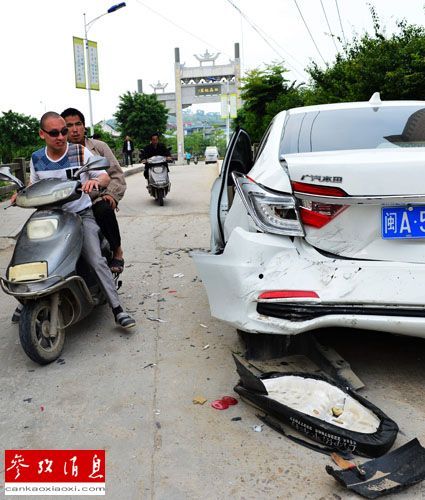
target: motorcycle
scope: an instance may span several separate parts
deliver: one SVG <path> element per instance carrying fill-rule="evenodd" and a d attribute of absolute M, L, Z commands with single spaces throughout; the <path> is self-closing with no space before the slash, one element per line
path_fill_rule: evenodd
<path fill-rule="evenodd" d="M 165 156 L 154 156 L 146 160 L 146 165 L 148 168 L 148 182 L 147 187 L 149 194 L 157 200 L 160 206 L 164 206 L 164 199 L 170 190 L 171 184 L 168 173 L 168 164 Z"/>
<path fill-rule="evenodd" d="M 194 164 L 197 165 L 198 163 L 198 157 L 196 154 L 193 158 Z"/>
<path fill-rule="evenodd" d="M 15 204 L 20 207 L 36 209 L 26 222 L 17 240 L 12 258 L 6 270 L 6 277 L 0 277 L 1 287 L 5 293 L 15 297 L 22 305 L 19 322 L 19 336 L 22 347 L 29 358 L 42 365 L 50 363 L 60 356 L 65 344 L 65 329 L 86 317 L 95 307 L 106 302 L 104 294 L 93 272 L 81 257 L 83 235 L 82 222 L 79 215 L 62 209 L 64 203 L 78 199 L 82 195 L 80 175 L 90 170 L 106 169 L 109 165 L 104 157 L 94 156 L 75 172 L 70 180 L 52 179 L 44 179 L 27 187 L 18 179 L 11 174 L 9 167 L 0 167 L 0 180 L 4 180 L 17 184 L 18 188 Z M 108 261 L 113 257 L 107 242 L 104 238 L 101 243 L 102 253 Z M 113 277 L 119 288 L 118 274 Z"/>

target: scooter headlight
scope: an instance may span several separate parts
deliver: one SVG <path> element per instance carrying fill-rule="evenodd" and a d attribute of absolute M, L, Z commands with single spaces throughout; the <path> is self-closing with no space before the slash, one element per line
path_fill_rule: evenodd
<path fill-rule="evenodd" d="M 55 218 L 47 218 L 45 219 L 39 219 L 33 220 L 28 222 L 27 227 L 27 235 L 30 240 L 50 238 L 56 231 L 58 226 L 58 220 Z"/>

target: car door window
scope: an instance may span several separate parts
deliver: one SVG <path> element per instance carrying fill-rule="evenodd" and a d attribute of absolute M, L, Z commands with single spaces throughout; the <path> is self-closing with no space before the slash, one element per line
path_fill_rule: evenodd
<path fill-rule="evenodd" d="M 256 152 L 254 162 L 258 159 L 262 152 L 267 142 L 274 120 L 272 120 L 269 125 L 264 134 L 261 140 L 258 148 Z"/>
<path fill-rule="evenodd" d="M 250 139 L 248 135 L 245 131 L 241 130 L 237 138 L 236 142 L 230 161 L 228 172 L 228 182 L 233 185 L 233 181 L 231 177 L 231 173 L 235 171 L 246 174 L 251 170 L 253 164 L 252 155 L 251 143 Z"/>
<path fill-rule="evenodd" d="M 282 135 L 280 147 L 279 155 L 282 155 L 299 152 L 299 144 L 300 140 L 301 128 L 306 113 L 296 113 L 289 116 L 284 125 Z"/>
<path fill-rule="evenodd" d="M 251 142 L 249 135 L 242 128 L 234 132 L 231 139 L 223 161 L 221 176 L 220 192 L 219 192 L 216 205 L 216 215 L 217 227 L 216 244 L 217 248 L 224 248 L 224 234 L 223 227 L 224 221 L 233 201 L 234 191 L 234 183 L 231 175 L 234 171 L 247 174 L 253 166 Z"/>

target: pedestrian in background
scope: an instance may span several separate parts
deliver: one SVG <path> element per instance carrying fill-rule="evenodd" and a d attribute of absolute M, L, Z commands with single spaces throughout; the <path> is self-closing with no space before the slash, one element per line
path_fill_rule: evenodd
<path fill-rule="evenodd" d="M 124 155 L 125 163 L 126 166 L 133 165 L 133 161 L 132 157 L 134 149 L 133 141 L 131 139 L 128 135 L 125 138 L 123 145 L 122 151 Z"/>

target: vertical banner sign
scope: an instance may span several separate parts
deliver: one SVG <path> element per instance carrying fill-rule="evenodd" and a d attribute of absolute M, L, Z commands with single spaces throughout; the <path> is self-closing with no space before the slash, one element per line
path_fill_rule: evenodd
<path fill-rule="evenodd" d="M 86 89 L 86 77 L 85 68 L 84 45 L 84 40 L 77 37 L 73 37 L 74 62 L 75 72 L 75 78 L 76 88 Z"/>
<path fill-rule="evenodd" d="M 232 118 L 236 118 L 237 116 L 237 98 L 236 94 L 230 94 L 230 117 Z"/>
<path fill-rule="evenodd" d="M 227 94 L 221 94 L 221 118 L 227 118 L 228 114 L 228 98 Z"/>
<path fill-rule="evenodd" d="M 89 63 L 90 73 L 91 90 L 100 90 L 99 81 L 98 57 L 97 52 L 97 42 L 88 41 Z"/>

